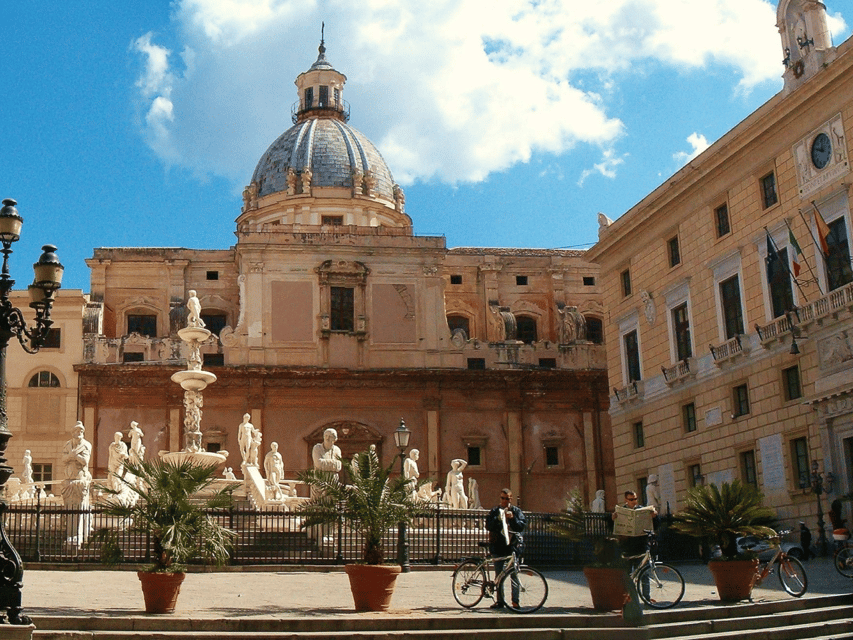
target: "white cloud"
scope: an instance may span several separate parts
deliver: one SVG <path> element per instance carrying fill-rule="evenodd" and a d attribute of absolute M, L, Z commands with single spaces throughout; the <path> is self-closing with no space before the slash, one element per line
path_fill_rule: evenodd
<path fill-rule="evenodd" d="M 693 132 L 688 136 L 686 140 L 692 149 L 690 152 L 686 152 L 680 151 L 673 154 L 673 158 L 681 167 L 696 157 L 704 151 L 710 146 L 705 136 L 699 133 Z"/>
<path fill-rule="evenodd" d="M 620 157 L 616 157 L 614 151 L 608 149 L 603 152 L 601 162 L 595 163 L 591 169 L 586 169 L 582 172 L 577 184 L 582 187 L 586 179 L 592 175 L 599 174 L 604 177 L 612 179 L 616 177 L 616 170 L 624 161 L 628 154 L 625 154 Z"/>
<path fill-rule="evenodd" d="M 578 145 L 612 149 L 624 132 L 624 124 L 612 115 L 607 102 L 619 88 L 618 77 L 653 62 L 688 70 L 722 66 L 733 71 L 743 90 L 780 76 L 780 47 L 773 5 L 766 0 L 611 0 L 606 3 L 583 3 L 566 0 L 441 0 L 419 3 L 402 0 L 365 0 L 357 4 L 341 0 L 176 0 L 173 13 L 175 36 L 183 49 L 179 62 L 148 33 L 133 46 L 145 59 L 138 91 L 146 102 L 148 143 L 166 159 L 199 172 L 222 175 L 242 186 L 265 148 L 290 125 L 290 105 L 297 99 L 292 80 L 314 62 L 321 21 L 326 20 L 327 58 L 349 78 L 344 97 L 353 105 L 353 125 L 365 132 L 381 150 L 400 183 L 436 179 L 449 183 L 477 181 L 540 153 L 563 154 Z M 581 176 L 581 181 L 593 173 L 611 177 L 623 159 L 613 151 Z M 583 85 L 575 78 L 586 73 Z"/>

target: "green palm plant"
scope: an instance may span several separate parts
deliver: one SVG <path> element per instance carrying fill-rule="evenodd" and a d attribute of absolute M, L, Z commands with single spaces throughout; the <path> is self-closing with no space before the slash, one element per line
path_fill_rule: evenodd
<path fill-rule="evenodd" d="M 592 542 L 595 562 L 588 566 L 622 568 L 628 565 L 622 557 L 616 539 L 603 532 L 590 530 L 585 507 L 580 491 L 576 489 L 567 494 L 565 501 L 565 508 L 562 512 L 552 515 L 548 523 L 548 529 L 561 537 L 577 542 L 588 540 Z"/>
<path fill-rule="evenodd" d="M 381 466 L 375 450 L 371 449 L 355 455 L 352 461 L 342 460 L 342 469 L 351 481 L 346 485 L 335 473 L 313 469 L 301 472 L 297 477 L 312 488 L 312 498 L 300 507 L 299 512 L 304 518 L 303 527 L 336 523 L 341 516 L 364 537 L 363 563 L 370 565 L 378 565 L 384 563 L 385 553 L 383 538 L 390 530 L 402 522 L 409 524 L 422 513 L 423 509 L 412 497 L 412 486 L 401 477 L 391 477 L 394 460 L 387 468 Z M 430 480 L 418 481 L 418 486 L 424 484 Z"/>
<path fill-rule="evenodd" d="M 156 460 L 125 464 L 125 474 L 119 478 L 123 491 L 100 487 L 110 497 L 103 509 L 104 514 L 126 522 L 129 530 L 150 533 L 154 554 L 152 572 L 181 572 L 183 564 L 196 559 L 219 566 L 228 560 L 230 547 L 236 534 L 218 523 L 207 513 L 207 509 L 222 508 L 231 506 L 233 486 L 224 487 L 202 500 L 193 498 L 218 479 L 215 465 L 205 465 L 186 460 L 178 463 Z M 101 529 L 93 534 L 92 541 L 116 549 L 117 532 L 113 529 Z M 134 500 L 118 499 L 129 492 Z M 119 554 L 113 560 L 121 559 Z"/>
<path fill-rule="evenodd" d="M 719 487 L 715 484 L 696 486 L 689 490 L 684 509 L 674 517 L 673 529 L 681 533 L 700 538 L 707 538 L 719 545 L 723 559 L 736 559 L 741 556 L 738 551 L 737 537 L 751 535 L 766 537 L 777 535 L 766 524 L 774 520 L 774 510 L 762 505 L 763 496 L 756 488 L 737 480 Z"/>

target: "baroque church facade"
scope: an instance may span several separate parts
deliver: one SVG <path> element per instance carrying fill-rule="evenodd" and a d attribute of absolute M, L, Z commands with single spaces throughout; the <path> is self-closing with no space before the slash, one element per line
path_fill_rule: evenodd
<path fill-rule="evenodd" d="M 853 115 L 853 40 L 832 46 L 824 4 L 813 0 L 780 0 L 776 17 L 782 43 L 784 89 L 613 223 L 602 217 L 598 243 L 586 255 L 601 267 L 606 323 L 611 417 L 619 488 L 642 489 L 652 474 L 657 475 L 662 503 L 676 512 L 692 485 L 739 479 L 760 489 L 785 525 L 806 521 L 812 529 L 834 499 L 853 490 L 853 290 L 850 152 Z"/>
<path fill-rule="evenodd" d="M 93 444 L 92 474 L 104 478 L 112 435 L 138 421 L 148 453 L 183 448 L 182 389 L 169 379 L 187 357 L 176 331 L 185 325 L 187 290 L 196 289 L 206 326 L 218 337 L 203 345 L 204 368 L 215 373 L 218 380 L 204 391 L 203 447 L 231 452 L 225 466 L 240 467 L 237 426 L 246 412 L 263 434 L 263 452 L 277 441 L 288 479 L 311 465 L 310 450 L 328 426 L 336 428 L 344 457 L 375 443 L 386 465 L 398 454 L 392 435 L 402 419 L 412 432 L 410 447 L 420 449 L 421 475 L 433 477 L 441 488 L 452 459 L 467 460 L 466 477 L 476 478 L 484 504 L 508 485 L 528 510 L 559 510 L 569 489 L 579 488 L 590 498 L 598 488 L 615 491 L 602 327 L 604 315 L 598 283 L 599 269 L 579 251 L 446 247 L 444 237 L 415 236 L 402 191 L 375 145 L 349 123 L 350 107 L 342 97 L 346 78 L 328 62 L 322 42 L 317 61 L 296 79 L 299 98 L 292 111 L 293 125 L 264 152 L 243 195 L 243 207 L 236 219 L 236 244 L 228 249 L 140 248 L 98 248 L 88 261 L 92 286 L 87 300 L 78 295 L 68 304 L 83 311 L 81 351 L 70 350 L 77 387 L 77 414 Z M 59 453 L 67 435 L 62 428 L 53 445 L 37 449 L 38 469 L 61 469 Z M 9 450 L 11 461 L 19 460 L 32 434 L 24 412 Z M 65 360 L 48 358 L 42 368 L 49 372 Z M 21 393 L 36 398 L 39 387 Z"/>

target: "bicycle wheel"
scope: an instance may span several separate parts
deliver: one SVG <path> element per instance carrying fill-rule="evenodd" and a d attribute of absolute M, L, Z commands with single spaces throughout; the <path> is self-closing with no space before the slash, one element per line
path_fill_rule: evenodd
<path fill-rule="evenodd" d="M 786 592 L 795 597 L 800 597 L 805 594 L 808 586 L 808 580 L 805 569 L 800 561 L 794 558 L 788 557 L 779 560 L 779 564 L 778 571 L 781 584 Z"/>
<path fill-rule="evenodd" d="M 843 576 L 849 578 L 853 578 L 853 547 L 843 546 L 834 554 L 834 565 L 837 571 Z"/>
<path fill-rule="evenodd" d="M 657 563 L 653 566 L 648 565 L 642 569 L 637 578 L 636 583 L 637 591 L 641 599 L 652 608 L 663 609 L 673 607 L 681 601 L 685 590 L 685 582 L 679 571 L 673 567 L 662 563 Z"/>
<path fill-rule="evenodd" d="M 472 560 L 468 560 L 459 565 L 454 572 L 452 579 L 452 589 L 455 600 L 464 608 L 471 608 L 477 605 L 483 599 L 486 581 L 486 576 L 478 561 Z"/>
<path fill-rule="evenodd" d="M 510 573 L 506 574 L 497 587 L 504 596 L 504 600 L 509 608 L 518 613 L 530 613 L 541 608 L 548 596 L 548 585 L 543 575 L 534 569 L 525 566 L 519 568 L 517 574 Z M 515 591 L 514 581 L 517 581 L 517 599 Z M 506 597 L 509 591 L 511 597 Z"/>

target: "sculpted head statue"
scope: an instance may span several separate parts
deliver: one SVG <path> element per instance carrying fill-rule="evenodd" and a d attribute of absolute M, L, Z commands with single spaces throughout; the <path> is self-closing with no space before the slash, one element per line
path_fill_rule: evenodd
<path fill-rule="evenodd" d="M 249 422 L 251 417 L 249 413 L 245 413 L 243 416 L 243 422 L 244 424 Z"/>
<path fill-rule="evenodd" d="M 123 435 L 121 432 L 115 432 L 114 437 L 114 442 L 117 443 L 121 442 Z"/>
<path fill-rule="evenodd" d="M 419 450 L 417 449 L 412 449 L 409 454 L 409 456 L 412 460 L 417 461 L 419 458 Z"/>
<path fill-rule="evenodd" d="M 85 427 L 81 421 L 77 421 L 75 425 L 72 428 L 72 435 L 75 437 L 82 438 L 85 431 Z"/>
<path fill-rule="evenodd" d="M 325 446 L 328 450 L 334 445 L 337 439 L 337 433 L 335 429 L 331 428 L 327 428 L 324 432 L 323 437 Z"/>
<path fill-rule="evenodd" d="M 277 442 L 272 442 L 270 445 L 271 450 L 274 454 L 275 453 L 278 451 L 278 446 Z"/>

